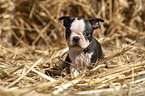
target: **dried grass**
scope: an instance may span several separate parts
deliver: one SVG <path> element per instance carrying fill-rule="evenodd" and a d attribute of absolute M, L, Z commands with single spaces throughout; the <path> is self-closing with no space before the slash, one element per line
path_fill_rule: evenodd
<path fill-rule="evenodd" d="M 27 96 L 31 95 L 36 96 L 47 96 L 55 94 L 64 95 L 80 96 L 84 95 L 87 96 L 91 95 L 112 96 L 116 96 L 120 95 L 127 96 L 145 95 L 145 51 L 145 7 L 144 9 L 145 1 L 143 0 L 76 0 L 11 0 L 1 0 L 0 3 L 0 96 Z M 63 76 L 53 78 L 49 76 L 45 75 L 45 70 L 54 66 L 61 64 L 66 56 L 68 50 L 64 36 L 64 29 L 61 22 L 57 20 L 60 17 L 64 15 L 70 15 L 74 17 L 82 17 L 86 18 L 95 17 L 103 18 L 106 22 L 103 24 L 101 24 L 100 28 L 94 32 L 94 35 L 102 45 L 105 55 L 104 59 L 96 63 L 92 70 L 86 70 L 82 76 L 72 80 L 70 76 L 64 73 L 65 77 L 61 77 Z M 104 64 L 103 63 L 107 61 L 109 69 L 103 68 Z"/>

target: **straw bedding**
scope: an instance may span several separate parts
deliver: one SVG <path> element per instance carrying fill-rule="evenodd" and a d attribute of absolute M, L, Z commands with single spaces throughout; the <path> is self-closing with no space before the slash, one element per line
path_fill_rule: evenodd
<path fill-rule="evenodd" d="M 60 95 L 81 96 L 97 95 L 104 96 L 119 96 L 141 96 L 145 95 L 145 7 L 144 9 L 145 1 L 143 0 L 1 0 L 0 3 L 0 96 L 47 96 L 56 94 Z M 64 36 L 64 27 L 62 26 L 62 22 L 57 19 L 64 15 L 70 15 L 73 17 L 82 17 L 86 18 L 95 17 L 101 18 L 105 20 L 105 22 L 101 24 L 99 29 L 95 30 L 94 35 L 101 44 L 105 55 L 104 59 L 98 62 L 90 69 L 84 69 L 85 71 L 83 75 L 73 80 L 70 75 L 62 71 L 62 76 L 52 77 L 45 74 L 45 70 L 47 70 L 55 66 L 57 66 L 63 63 L 68 51 L 68 50 Z M 109 67 L 108 69 L 104 68 L 104 62 L 107 62 Z"/>

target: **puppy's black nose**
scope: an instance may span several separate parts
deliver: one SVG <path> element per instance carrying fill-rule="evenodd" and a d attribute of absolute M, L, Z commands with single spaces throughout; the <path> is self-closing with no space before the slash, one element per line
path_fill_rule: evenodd
<path fill-rule="evenodd" d="M 80 37 L 76 36 L 74 37 L 73 38 L 73 42 L 77 43 L 80 39 Z"/>

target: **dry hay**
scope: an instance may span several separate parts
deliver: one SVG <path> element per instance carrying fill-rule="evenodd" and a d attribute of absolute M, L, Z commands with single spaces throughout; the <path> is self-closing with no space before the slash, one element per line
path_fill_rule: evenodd
<path fill-rule="evenodd" d="M 110 96 L 114 95 L 116 96 L 120 95 L 127 96 L 145 95 L 145 54 L 145 10 L 144 6 L 145 4 L 144 0 L 86 0 L 18 0 L 1 0 L 0 3 L 0 71 L 0 96 L 27 96 L 31 95 L 36 96 L 46 96 L 54 94 L 65 95 L 100 95 L 104 96 L 105 95 Z M 87 18 L 92 17 L 97 17 L 105 19 L 105 24 L 101 24 L 100 28 L 94 32 L 94 36 L 99 40 L 103 47 L 104 52 L 106 58 L 96 63 L 92 70 L 86 70 L 82 76 L 73 80 L 70 77 L 70 76 L 64 73 L 65 77 L 61 77 L 63 76 L 53 78 L 44 74 L 45 67 L 51 68 L 63 62 L 65 57 L 68 50 L 66 43 L 64 39 L 64 29 L 62 25 L 62 22 L 58 21 L 58 18 L 64 15 L 70 15 L 74 17 L 83 17 Z M 103 64 L 106 60 L 110 69 L 103 68 Z"/>

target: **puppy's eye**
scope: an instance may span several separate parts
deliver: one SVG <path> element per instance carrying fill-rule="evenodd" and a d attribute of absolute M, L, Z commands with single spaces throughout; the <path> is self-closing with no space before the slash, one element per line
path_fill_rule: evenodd
<path fill-rule="evenodd" d="M 85 33 L 85 36 L 88 37 L 90 36 L 90 33 Z"/>

